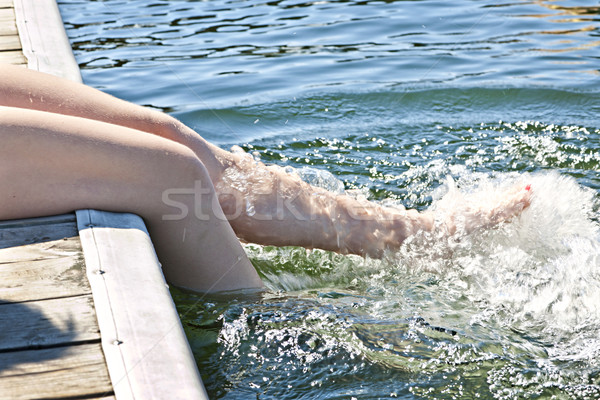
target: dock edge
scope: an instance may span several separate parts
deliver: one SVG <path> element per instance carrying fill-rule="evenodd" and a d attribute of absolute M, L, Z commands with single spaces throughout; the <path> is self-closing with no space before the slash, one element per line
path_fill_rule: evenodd
<path fill-rule="evenodd" d="M 23 52 L 27 60 L 29 69 L 47 73 L 82 83 L 82 77 L 63 24 L 59 9 L 55 0 L 14 0 L 13 2 L 19 35 Z"/>
<path fill-rule="evenodd" d="M 116 398 L 120 400 L 127 399 L 208 399 L 194 359 L 147 230 L 142 219 L 138 215 L 91 210 L 78 210 L 76 214 L 79 232 L 101 333 L 101 340 Z"/>

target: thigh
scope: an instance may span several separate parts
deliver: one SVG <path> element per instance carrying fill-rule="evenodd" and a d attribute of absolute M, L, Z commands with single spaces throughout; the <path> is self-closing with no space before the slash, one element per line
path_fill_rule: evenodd
<path fill-rule="evenodd" d="M 0 107 L 0 210 L 0 220 L 56 214 L 86 208 L 135 213 L 144 218 L 164 268 L 166 277 L 174 284 L 198 290 L 223 290 L 260 286 L 261 282 L 218 204 L 215 191 L 206 168 L 191 150 L 184 146 L 158 136 L 107 123 L 68 116 L 16 108 Z M 164 194 L 181 194 L 176 200 Z M 188 215 L 176 215 L 183 209 L 188 210 Z"/>
<path fill-rule="evenodd" d="M 120 204 L 125 208 L 130 208 L 129 203 L 141 187 L 148 193 L 162 189 L 165 181 L 170 181 L 177 186 L 177 168 L 185 168 L 200 162 L 190 150 L 183 146 L 157 136 L 106 123 L 44 112 L 5 107 L 0 107 L 0 213 L 0 219 L 15 218 L 56 213 L 83 207 L 102 207 L 113 210 Z M 149 206 L 143 198 L 137 198 L 139 209 Z"/>

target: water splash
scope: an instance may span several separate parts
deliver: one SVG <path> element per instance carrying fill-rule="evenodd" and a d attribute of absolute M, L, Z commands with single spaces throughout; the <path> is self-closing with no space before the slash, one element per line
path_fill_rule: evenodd
<path fill-rule="evenodd" d="M 494 228 L 467 234 L 460 228 L 457 235 L 421 235 L 408 240 L 399 251 L 388 253 L 382 261 L 296 248 L 278 248 L 249 245 L 245 248 L 277 301 L 270 297 L 247 306 L 255 313 L 246 331 L 227 325 L 242 336 L 222 357 L 238 352 L 237 365 L 248 365 L 242 353 L 249 346 L 248 354 L 280 354 L 251 360 L 257 364 L 253 374 L 269 377 L 269 383 L 254 382 L 257 392 L 269 385 L 313 388 L 312 384 L 336 390 L 334 377 L 289 381 L 277 372 L 283 364 L 288 372 L 309 369 L 325 372 L 331 364 L 349 376 L 378 375 L 379 382 L 369 382 L 369 390 L 381 398 L 391 395 L 381 389 L 393 387 L 393 394 L 426 398 L 463 398 L 476 393 L 485 398 L 600 398 L 600 286 L 599 203 L 595 189 L 599 185 L 594 173 L 599 160 L 593 146 L 600 131 L 575 125 L 555 125 L 532 121 L 486 123 L 476 126 L 436 126 L 438 139 L 415 147 L 403 135 L 382 133 L 391 154 L 372 144 L 377 135 L 347 135 L 340 139 L 309 138 L 281 147 L 287 156 L 285 172 L 321 187 L 359 197 L 381 202 L 389 206 L 400 205 L 435 210 L 442 214 L 456 212 L 467 203 L 488 204 L 512 185 L 532 185 L 533 204 L 519 217 Z M 320 154 L 337 177 L 309 166 Z M 264 161 L 278 162 L 279 150 L 260 151 Z M 305 307 L 321 316 L 303 321 Z M 533 173 L 538 166 L 556 171 Z M 314 346 L 326 340 L 328 347 Z M 280 323 L 270 319 L 275 312 Z M 397 382 L 415 382 L 401 387 Z M 395 377 L 387 382 L 382 376 Z M 248 162 L 258 162 L 248 155 Z"/>
<path fill-rule="evenodd" d="M 313 186 L 322 188 L 336 194 L 344 194 L 345 190 L 344 183 L 338 179 L 330 172 L 326 170 L 308 167 L 302 167 L 293 171 L 305 182 Z"/>
<path fill-rule="evenodd" d="M 511 308 L 513 317 L 517 320 L 526 320 L 535 315 L 556 327 L 565 327 L 581 321 L 586 316 L 600 321 L 600 314 L 594 305 L 597 299 L 595 287 L 600 284 L 598 259 L 600 247 L 598 225 L 594 220 L 595 197 L 593 192 L 580 186 L 571 178 L 552 173 L 531 175 L 519 175 L 518 181 L 531 183 L 533 194 L 531 206 L 517 218 L 496 228 L 478 232 L 473 235 L 461 235 L 437 242 L 435 237 L 425 241 L 413 239 L 397 254 L 394 262 L 398 265 L 405 265 L 407 273 L 418 274 L 425 271 L 438 273 L 449 284 L 459 282 L 467 289 L 464 293 L 497 308 Z M 515 175 L 508 174 L 502 179 L 480 180 L 478 185 L 463 189 L 469 198 L 484 202 L 495 195 L 495 188 L 515 183 Z M 451 181 L 438 191 L 432 207 L 439 211 L 443 207 L 454 207 L 463 200 L 465 195 Z"/>
<path fill-rule="evenodd" d="M 248 246 L 247 250 L 273 291 L 300 293 L 303 298 L 317 296 L 320 311 L 326 299 L 336 306 L 331 315 L 344 315 L 346 334 L 336 336 L 337 343 L 351 353 L 372 363 L 403 371 L 417 371 L 434 376 L 438 374 L 462 374 L 472 366 L 487 378 L 491 395 L 496 398 L 513 398 L 522 394 L 576 394 L 582 398 L 592 398 L 600 393 L 596 376 L 600 368 L 600 265 L 599 229 L 595 218 L 596 200 L 593 191 L 580 186 L 572 178 L 553 173 L 538 174 L 505 174 L 494 177 L 468 176 L 448 181 L 436 191 L 432 208 L 448 206 L 448 197 L 473 198 L 485 202 L 498 191 L 517 182 L 529 182 L 534 195 L 531 206 L 518 217 L 497 227 L 468 235 L 463 233 L 440 241 L 433 237 L 410 240 L 399 252 L 388 254 L 386 260 L 372 260 L 294 248 L 280 249 Z M 415 385 L 411 390 L 426 398 L 435 398 L 450 387 L 441 385 L 428 395 L 423 386 Z M 583 369 L 590 373 L 576 375 Z"/>
<path fill-rule="evenodd" d="M 261 360 L 262 367 L 273 368 L 280 362 L 298 368 L 308 365 L 317 368 L 340 357 L 361 361 L 357 365 L 421 374 L 426 381 L 439 379 L 434 386 L 424 383 L 396 389 L 398 393 L 413 393 L 425 398 L 447 397 L 448 392 L 459 398 L 470 390 L 464 376 L 473 373 L 488 384 L 482 390 L 491 398 L 513 398 L 521 396 L 568 396 L 591 399 L 600 394 L 600 256 L 597 195 L 594 190 L 579 185 L 574 178 L 560 173 L 493 172 L 473 168 L 494 161 L 506 164 L 530 160 L 550 166 L 593 166 L 596 158 L 585 150 L 591 134 L 585 128 L 552 126 L 539 123 L 500 123 L 483 127 L 481 132 L 465 142 L 468 163 L 459 164 L 463 150 L 456 146 L 454 159 L 428 158 L 421 165 L 412 165 L 389 181 L 408 183 L 402 198 L 384 198 L 386 205 L 421 202 L 429 197 L 429 208 L 443 214 L 459 210 L 466 203 L 487 204 L 512 185 L 532 185 L 532 204 L 518 217 L 499 226 L 467 234 L 461 229 L 455 236 L 422 235 L 409 239 L 399 251 L 387 254 L 381 261 L 298 248 L 278 248 L 247 245 L 246 250 L 272 293 L 289 298 L 322 316 L 301 325 L 300 309 L 280 311 L 281 325 L 270 320 L 272 298 L 259 305 L 250 328 L 241 328 L 232 322 L 222 334 L 242 335 L 232 346 L 240 351 L 248 342 L 257 348 L 248 354 L 264 354 L 267 350 L 257 343 L 271 341 L 282 357 Z M 344 186 L 338 179 L 318 170 L 287 167 L 286 172 L 318 186 L 341 191 Z M 312 345 L 320 341 L 329 343 L 326 351 Z M 361 196 L 372 198 L 373 193 L 362 191 Z M 314 385 L 325 384 L 327 379 L 322 378 Z M 247 162 L 258 162 L 247 155 Z"/>

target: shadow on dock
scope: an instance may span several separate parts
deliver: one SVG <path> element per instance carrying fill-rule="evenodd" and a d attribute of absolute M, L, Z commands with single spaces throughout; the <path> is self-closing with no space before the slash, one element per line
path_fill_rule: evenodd
<path fill-rule="evenodd" d="M 60 326 L 51 320 L 33 304 L 12 302 L 0 300 L 0 324 L 3 328 L 0 332 L 0 376 L 12 375 L 23 373 L 28 369 L 26 365 L 45 362 L 63 357 L 70 352 L 70 348 L 76 340 L 76 324 L 73 316 L 65 321 Z M 25 323 L 31 329 L 26 329 Z"/>

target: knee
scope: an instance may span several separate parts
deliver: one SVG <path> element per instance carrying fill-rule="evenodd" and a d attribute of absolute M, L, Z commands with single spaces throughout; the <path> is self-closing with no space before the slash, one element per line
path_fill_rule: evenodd
<path fill-rule="evenodd" d="M 200 180 L 204 184 L 212 184 L 208 170 L 200 158 L 189 148 L 181 144 L 173 142 L 158 155 L 157 164 L 161 165 L 159 169 L 166 172 L 167 179 L 165 183 L 188 185 Z"/>
<path fill-rule="evenodd" d="M 196 191 L 206 194 L 214 195 L 215 191 L 214 186 L 207 168 L 202 161 L 196 156 L 192 150 L 180 144 L 181 147 L 175 151 L 171 151 L 165 154 L 165 165 L 168 171 L 164 180 L 163 185 L 167 188 L 172 188 L 179 189 L 181 193 Z"/>
<path fill-rule="evenodd" d="M 169 173 L 161 186 L 161 195 L 163 211 L 163 220 L 182 219 L 177 217 L 188 217 L 192 215 L 201 220 L 211 219 L 216 215 L 221 216 L 222 210 L 219 205 L 216 193 L 208 171 L 203 162 L 190 150 L 185 148 L 175 153 L 170 153 L 167 159 Z"/>

